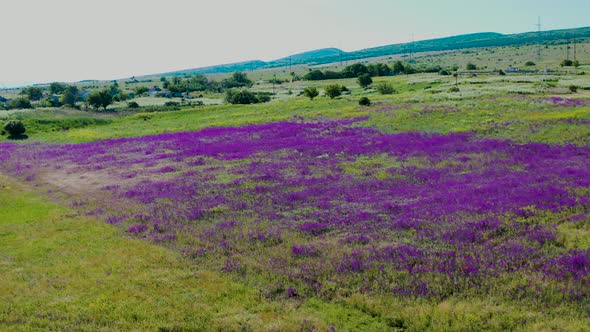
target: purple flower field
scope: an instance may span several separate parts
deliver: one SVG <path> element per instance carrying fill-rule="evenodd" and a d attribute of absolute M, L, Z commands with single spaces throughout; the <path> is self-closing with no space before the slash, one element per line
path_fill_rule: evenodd
<path fill-rule="evenodd" d="M 442 298 L 458 294 L 497 294 L 515 299 L 530 298 L 541 302 L 586 301 L 590 293 L 590 251 L 566 247 L 561 241 L 557 225 L 583 223 L 590 212 L 590 151 L 587 147 L 546 145 L 538 143 L 518 144 L 505 140 L 479 139 L 470 134 L 383 134 L 376 130 L 355 126 L 361 119 L 317 123 L 287 122 L 122 139 L 72 145 L 26 144 L 1 144 L 4 170 L 34 182 L 78 186 L 75 206 L 123 228 L 129 235 L 170 245 L 199 263 L 233 274 L 267 289 L 267 294 L 294 297 L 310 295 L 331 296 L 363 292 L 402 296 Z M 100 179 L 101 186 L 93 185 L 92 179 Z"/>

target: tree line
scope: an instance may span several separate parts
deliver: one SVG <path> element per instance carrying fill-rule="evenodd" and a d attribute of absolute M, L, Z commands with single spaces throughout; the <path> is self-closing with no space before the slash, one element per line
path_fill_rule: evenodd
<path fill-rule="evenodd" d="M 391 65 L 391 67 L 383 63 L 377 63 L 365 65 L 360 63 L 356 63 L 345 67 L 342 71 L 335 71 L 327 70 L 323 71 L 319 69 L 311 70 L 302 77 L 306 80 L 314 81 L 335 79 L 354 78 L 358 78 L 362 75 L 367 75 L 371 77 L 421 73 L 438 73 L 449 72 L 457 69 L 454 67 L 446 69 L 438 65 L 432 66 L 413 66 L 410 64 L 397 61 Z"/>

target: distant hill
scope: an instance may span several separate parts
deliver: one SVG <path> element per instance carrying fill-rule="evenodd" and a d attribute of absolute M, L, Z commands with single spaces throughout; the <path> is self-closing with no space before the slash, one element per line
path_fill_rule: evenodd
<path fill-rule="evenodd" d="M 296 54 L 280 59 L 267 62 L 259 60 L 197 68 L 160 74 L 159 75 L 210 74 L 273 68 L 295 65 L 312 65 L 333 63 L 345 60 L 356 60 L 368 58 L 400 54 L 456 50 L 472 48 L 528 45 L 537 43 L 539 36 L 537 32 L 530 32 L 506 35 L 492 32 L 483 32 L 419 41 L 412 43 L 406 43 L 387 45 L 350 52 L 345 52 L 336 48 L 327 48 Z M 568 39 L 575 39 L 579 42 L 590 40 L 590 27 L 545 31 L 541 33 L 541 42 L 545 45 L 566 43 Z"/>

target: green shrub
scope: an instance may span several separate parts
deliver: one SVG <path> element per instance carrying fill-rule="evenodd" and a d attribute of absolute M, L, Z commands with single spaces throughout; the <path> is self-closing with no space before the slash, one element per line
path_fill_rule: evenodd
<path fill-rule="evenodd" d="M 566 66 L 564 67 L 569 67 L 574 65 L 574 62 L 571 60 L 563 60 L 560 64 L 562 67 Z"/>
<path fill-rule="evenodd" d="M 449 90 L 449 92 L 460 92 L 460 89 L 458 87 L 454 86 L 455 87 L 451 87 Z"/>
<path fill-rule="evenodd" d="M 477 70 L 477 69 L 476 65 L 472 63 L 468 63 L 466 66 L 466 70 Z"/>
<path fill-rule="evenodd" d="M 226 91 L 226 98 L 225 98 L 228 103 L 235 104 L 256 104 L 260 101 L 255 94 L 247 90 L 238 91 L 236 90 L 230 89 Z"/>
<path fill-rule="evenodd" d="M 332 99 L 341 95 L 342 93 L 342 88 L 340 85 L 336 84 L 332 84 L 325 87 L 325 94 Z"/>
<path fill-rule="evenodd" d="M 6 122 L 3 128 L 9 135 L 9 137 L 15 138 L 20 136 L 24 134 L 26 130 L 26 129 L 22 121 L 18 120 L 8 120 L 10 121 Z"/>
<path fill-rule="evenodd" d="M 364 106 L 370 106 L 371 104 L 371 102 L 369 98 L 367 97 L 361 97 L 359 100 L 359 105 Z"/>
<path fill-rule="evenodd" d="M 311 100 L 312 100 L 319 95 L 319 92 L 316 87 L 307 87 L 303 90 L 303 94 Z"/>
<path fill-rule="evenodd" d="M 525 66 L 535 66 L 536 64 L 535 62 L 531 61 L 527 61 L 525 64 Z"/>
<path fill-rule="evenodd" d="M 570 92 L 575 93 L 577 93 L 578 89 L 579 88 L 575 85 L 571 85 L 567 88 L 569 88 Z"/>
<path fill-rule="evenodd" d="M 377 87 L 376 87 L 379 92 L 380 93 L 384 95 L 392 94 L 396 93 L 396 91 L 394 87 L 389 83 L 385 82 L 378 84 Z"/>
<path fill-rule="evenodd" d="M 129 102 L 128 103 L 128 108 L 136 109 L 139 108 L 139 104 L 137 102 L 133 101 Z"/>

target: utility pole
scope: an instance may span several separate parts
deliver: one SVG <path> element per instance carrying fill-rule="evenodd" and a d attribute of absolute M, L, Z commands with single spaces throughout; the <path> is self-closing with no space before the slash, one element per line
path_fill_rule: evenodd
<path fill-rule="evenodd" d="M 537 61 L 540 61 L 541 59 L 541 18 L 539 15 L 538 20 L 537 28 L 538 26 L 537 43 Z"/>
<path fill-rule="evenodd" d="M 415 46 L 414 37 L 414 33 L 412 33 L 412 42 L 410 48 L 410 61 L 408 62 L 412 63 L 413 61 Z"/>
<path fill-rule="evenodd" d="M 276 74 L 274 74 L 273 79 L 273 85 L 272 89 L 273 99 L 275 95 L 275 88 L 276 78 Z"/>

